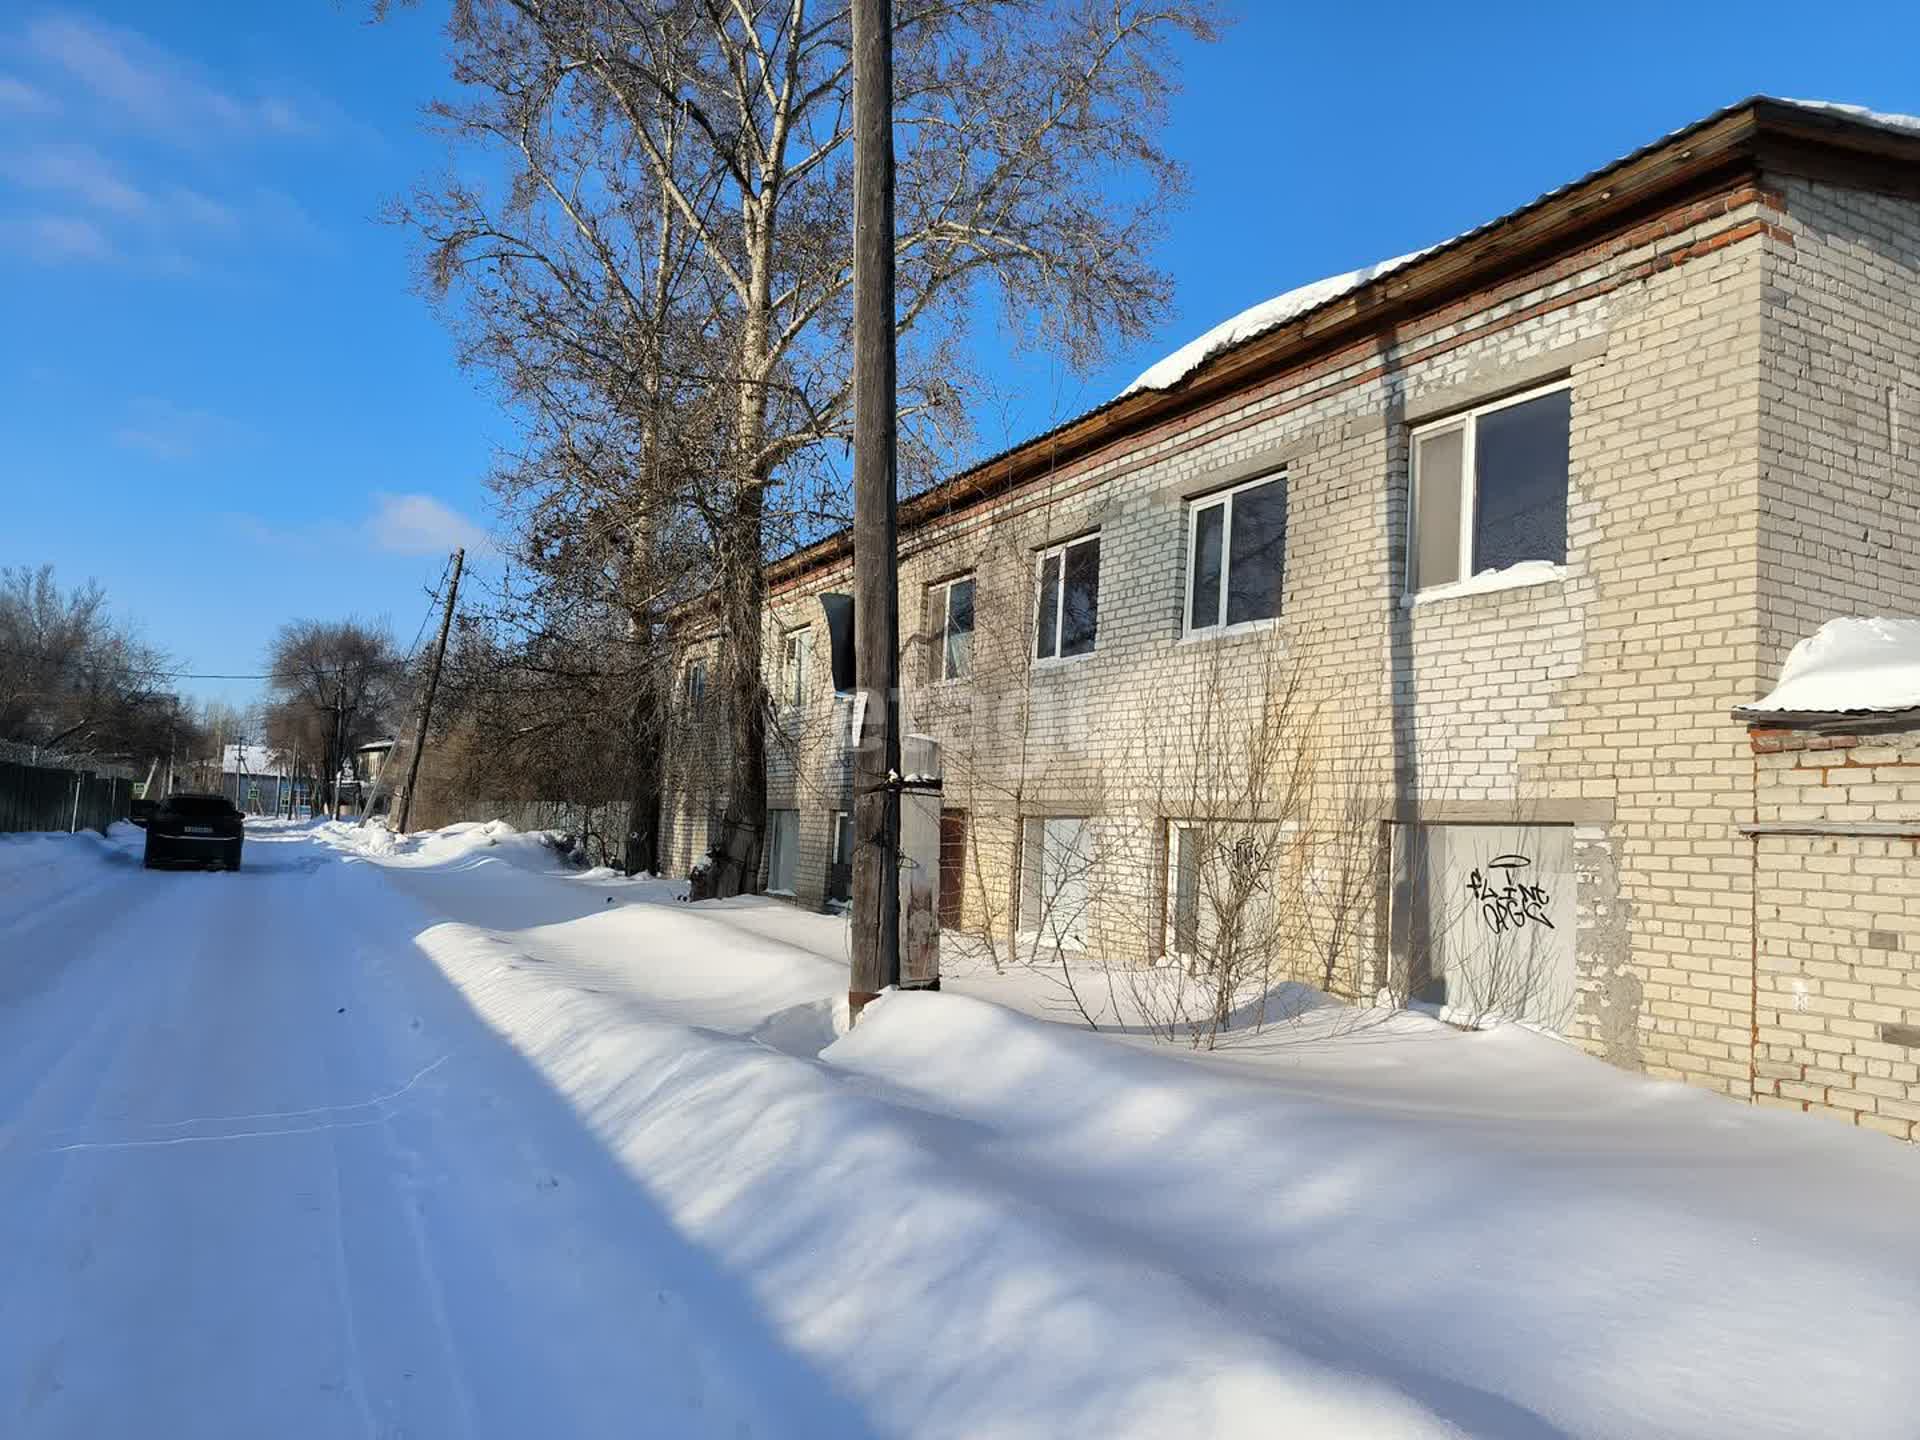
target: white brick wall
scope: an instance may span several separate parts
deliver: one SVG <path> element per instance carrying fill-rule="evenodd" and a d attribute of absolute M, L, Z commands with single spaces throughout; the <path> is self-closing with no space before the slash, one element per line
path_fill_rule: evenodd
<path fill-rule="evenodd" d="M 1781 185 L 1790 241 L 1768 237 L 1764 249 L 1766 370 L 1763 380 L 1762 659 L 1776 666 L 1791 644 L 1836 614 L 1920 614 L 1920 305 L 1920 203 L 1790 178 Z"/>
<path fill-rule="evenodd" d="M 1328 825 L 1374 829 L 1386 818 L 1574 823 L 1580 883 L 1580 1008 L 1570 1032 L 1617 1063 L 1752 1094 L 1752 861 L 1737 825 L 1751 807 L 1751 760 L 1728 710 L 1763 690 L 1784 635 L 1842 596 L 1904 597 L 1912 507 L 1854 464 L 1881 517 L 1859 541 L 1821 547 L 1822 563 L 1873 574 L 1794 588 L 1766 583 L 1822 508 L 1866 403 L 1837 415 L 1823 400 L 1783 421 L 1780 400 L 1808 389 L 1807 366 L 1861 366 L 1807 339 L 1810 315 L 1857 335 L 1852 309 L 1917 295 L 1900 247 L 1920 244 L 1920 222 L 1890 201 L 1861 207 L 1795 183 L 1780 194 L 1745 189 L 1596 241 L 1586 250 L 1069 464 L 1051 477 L 903 536 L 901 607 L 908 723 L 943 740 L 950 804 L 972 815 L 967 924 L 1008 930 L 1014 908 L 1017 816 L 1047 813 L 1097 816 L 1103 881 L 1094 899 L 1093 944 L 1111 955 L 1148 954 L 1162 919 L 1162 823 L 1206 805 L 1260 807 L 1234 785 L 1257 722 L 1297 682 L 1288 728 L 1314 782 L 1284 802 Z M 1559 583 L 1402 607 L 1409 425 L 1559 375 L 1574 386 L 1567 575 Z M 1286 468 L 1290 501 L 1285 614 L 1273 628 L 1230 638 L 1181 641 L 1188 496 L 1265 467 Z M 766 652 L 788 625 L 814 623 L 816 698 L 769 769 L 773 804 L 820 816 L 843 803 L 818 593 L 851 588 L 846 571 L 811 574 L 773 599 Z M 1099 645 L 1090 657 L 1029 666 L 1034 550 L 1097 527 L 1102 537 Z M 927 685 L 916 643 L 926 583 L 966 569 L 977 573 L 976 676 L 967 684 Z M 1379 981 L 1385 931 L 1377 910 L 1348 940 L 1337 984 L 1362 991 Z M 808 821 L 799 899 L 818 904 L 826 863 L 826 820 Z M 1870 274 L 1881 291 L 1855 298 L 1847 288 Z M 1840 438 L 1812 440 L 1819 416 Z"/>

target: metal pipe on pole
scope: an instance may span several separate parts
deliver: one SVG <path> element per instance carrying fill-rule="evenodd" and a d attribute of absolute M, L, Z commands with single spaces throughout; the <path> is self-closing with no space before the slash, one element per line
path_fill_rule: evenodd
<path fill-rule="evenodd" d="M 452 559 L 451 577 L 427 685 L 419 712 L 406 780 L 394 820 L 395 833 L 406 833 L 419 768 L 438 682 L 440 676 L 464 560 L 464 548 L 458 548 Z"/>
<path fill-rule="evenodd" d="M 891 0 L 851 0 L 854 88 L 854 568 L 858 735 L 855 762 L 852 947 L 848 1005 L 855 1021 L 866 1004 L 900 979 L 899 918 L 900 737 L 898 684 L 897 487 L 893 87 Z"/>

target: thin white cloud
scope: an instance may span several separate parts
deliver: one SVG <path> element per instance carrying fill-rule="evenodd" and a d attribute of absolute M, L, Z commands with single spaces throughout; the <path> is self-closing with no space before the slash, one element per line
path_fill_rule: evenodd
<path fill-rule="evenodd" d="M 103 106 L 148 131 L 187 141 L 203 140 L 211 135 L 254 136 L 301 136 L 316 133 L 320 127 L 307 109 L 284 95 L 239 96 L 215 84 L 199 68 L 133 30 L 70 13 L 52 13 L 32 21 L 25 30 L 26 50 L 41 62 L 64 72 Z"/>
<path fill-rule="evenodd" d="M 143 397 L 133 402 L 131 418 L 114 432 L 115 442 L 126 448 L 140 451 L 158 459 L 176 462 L 197 458 L 217 449 L 225 449 L 244 442 L 252 435 L 246 424 L 207 410 L 181 406 L 156 397 Z"/>
<path fill-rule="evenodd" d="M 139 31 L 68 9 L 51 9 L 16 26 L 0 21 L 0 46 L 11 63 L 0 79 L 0 197 L 0 248 L 46 264 L 115 261 L 161 277 L 229 272 L 246 251 L 332 253 L 339 242 L 297 198 L 272 184 L 274 177 L 201 189 L 217 149 L 224 182 L 239 179 L 229 160 L 234 147 L 259 140 L 326 134 L 331 141 L 356 133 L 356 123 L 334 102 L 296 86 L 272 86 L 209 70 Z M 171 166 L 153 141 L 188 151 Z"/>
<path fill-rule="evenodd" d="M 114 258 L 113 246 L 104 232 L 88 219 L 65 215 L 41 214 L 21 217 L 0 218 L 0 250 L 16 253 L 42 264 L 101 262 Z"/>
<path fill-rule="evenodd" d="M 106 259 L 110 253 L 168 274 L 196 268 L 191 251 L 199 248 L 192 236 L 232 241 L 259 236 L 314 252 L 328 248 L 327 234 L 307 212 L 284 193 L 260 186 L 229 203 L 179 183 L 152 190 L 140 188 L 96 148 L 79 141 L 38 141 L 0 149 L 0 180 L 19 189 L 65 196 L 93 213 L 79 232 L 67 221 L 64 259 Z M 37 238 L 31 249 L 43 256 L 62 251 L 62 233 L 57 229 Z"/>
<path fill-rule="evenodd" d="M 14 76 L 0 75 L 0 110 L 31 114 L 50 114 L 58 109 L 57 103 L 43 91 Z"/>
<path fill-rule="evenodd" d="M 375 507 L 365 526 L 369 538 L 382 549 L 398 554 L 413 555 L 440 553 L 460 546 L 475 552 L 484 550 L 489 543 L 484 532 L 462 515 L 432 496 L 418 493 L 399 494 L 379 492 L 374 495 Z"/>
<path fill-rule="evenodd" d="M 156 213 L 163 219 L 198 228 L 230 230 L 243 222 L 233 207 L 186 187 L 174 186 L 169 189 L 156 205 Z"/>
<path fill-rule="evenodd" d="M 139 215 L 149 209 L 149 196 L 125 178 L 95 149 L 79 142 L 42 142 L 0 151 L 0 175 L 22 187 L 71 193 L 92 207 L 120 215 Z"/>

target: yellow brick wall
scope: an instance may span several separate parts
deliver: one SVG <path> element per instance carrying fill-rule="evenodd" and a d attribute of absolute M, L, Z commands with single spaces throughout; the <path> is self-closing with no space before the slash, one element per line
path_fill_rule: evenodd
<path fill-rule="evenodd" d="M 1920 733 L 1829 737 L 1767 731 L 1753 737 L 1757 832 L 1751 840 L 1756 883 L 1755 1046 L 1756 1097 L 1761 1103 L 1813 1112 L 1906 1139 L 1920 1138 Z M 1857 833 L 1780 833 L 1790 829 L 1843 831 L 1852 826 Z"/>

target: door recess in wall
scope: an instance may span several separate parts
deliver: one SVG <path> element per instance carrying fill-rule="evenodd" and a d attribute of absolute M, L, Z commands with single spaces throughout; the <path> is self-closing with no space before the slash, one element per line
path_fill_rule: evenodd
<path fill-rule="evenodd" d="M 958 930 L 963 923 L 964 889 L 966 876 L 967 812 L 962 809 L 944 809 L 940 812 L 938 918 L 942 930 Z"/>
<path fill-rule="evenodd" d="M 1571 825 L 1396 824 L 1393 829 L 1393 880 L 1390 937 L 1396 976 L 1405 977 L 1411 999 L 1444 1005 L 1448 1019 L 1471 1025 L 1493 1018 L 1516 1019 L 1564 1032 L 1574 1014 L 1577 916 L 1577 890 Z"/>

